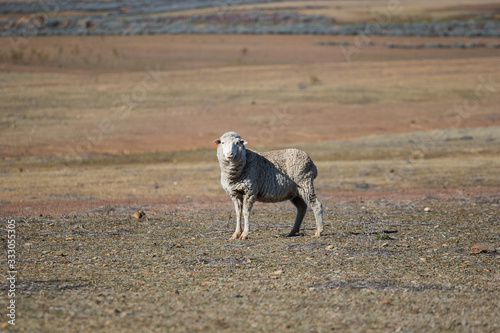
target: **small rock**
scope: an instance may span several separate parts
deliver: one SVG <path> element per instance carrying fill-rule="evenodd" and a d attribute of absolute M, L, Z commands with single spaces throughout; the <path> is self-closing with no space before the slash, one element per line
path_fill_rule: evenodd
<path fill-rule="evenodd" d="M 419 259 L 420 261 L 425 262 L 426 262 L 426 258 L 423 258 L 423 257 Z"/>
<path fill-rule="evenodd" d="M 274 272 L 270 275 L 271 280 L 272 279 L 277 279 L 282 275 L 283 271 L 282 270 L 278 270 Z"/>
<path fill-rule="evenodd" d="M 426 212 L 430 212 L 431 209 L 429 207 L 425 207 L 424 210 Z"/>
<path fill-rule="evenodd" d="M 330 250 L 334 248 L 334 245 L 329 245 L 325 248 L 329 250 Z"/>
<path fill-rule="evenodd" d="M 389 246 L 389 243 L 384 243 L 380 246 L 385 247 Z"/>
<path fill-rule="evenodd" d="M 141 210 L 138 211 L 132 215 L 134 217 L 139 220 L 140 220 L 146 217 L 146 214 Z"/>
<path fill-rule="evenodd" d="M 391 298 L 385 297 L 381 299 L 380 302 L 381 304 L 385 304 L 388 305 L 392 303 L 392 302 Z"/>
<path fill-rule="evenodd" d="M 484 252 L 494 252 L 496 251 L 495 246 L 491 245 L 493 244 L 481 243 L 477 243 L 473 245 L 469 253 L 472 254 L 478 254 Z"/>

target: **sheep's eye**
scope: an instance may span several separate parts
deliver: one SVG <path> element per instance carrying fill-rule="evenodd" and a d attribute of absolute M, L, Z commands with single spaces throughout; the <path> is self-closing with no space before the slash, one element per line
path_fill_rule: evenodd
<path fill-rule="evenodd" d="M 221 144 L 223 144 L 225 143 L 221 141 Z"/>

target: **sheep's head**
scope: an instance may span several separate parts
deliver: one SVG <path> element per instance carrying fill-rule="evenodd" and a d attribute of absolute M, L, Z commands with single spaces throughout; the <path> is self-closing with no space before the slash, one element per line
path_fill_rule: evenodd
<path fill-rule="evenodd" d="M 224 157 L 227 161 L 238 160 L 245 152 L 245 146 L 248 142 L 242 139 L 240 135 L 235 132 L 227 132 L 222 135 L 219 139 L 213 141 L 218 147 L 218 155 L 219 159 Z"/>

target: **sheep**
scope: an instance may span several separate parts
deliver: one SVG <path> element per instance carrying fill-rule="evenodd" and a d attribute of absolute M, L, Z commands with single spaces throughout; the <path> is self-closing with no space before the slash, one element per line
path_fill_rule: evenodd
<path fill-rule="evenodd" d="M 217 146 L 217 155 L 221 171 L 221 184 L 223 188 L 233 201 L 236 213 L 236 230 L 230 239 L 247 239 L 249 231 L 249 219 L 252 207 L 255 201 L 264 202 L 279 202 L 290 200 L 297 209 L 297 213 L 293 227 L 288 236 L 293 236 L 298 233 L 309 204 L 314 213 L 316 224 L 316 230 L 315 237 L 319 237 L 324 230 L 323 219 L 323 209 L 322 204 L 316 196 L 313 183 L 318 174 L 316 166 L 306 153 L 297 149 L 287 149 L 268 152 L 260 154 L 245 147 L 248 142 L 235 132 L 231 131 L 223 134 L 220 138 L 213 141 Z M 244 229 L 241 231 L 241 218 L 242 214 L 244 219 Z"/>

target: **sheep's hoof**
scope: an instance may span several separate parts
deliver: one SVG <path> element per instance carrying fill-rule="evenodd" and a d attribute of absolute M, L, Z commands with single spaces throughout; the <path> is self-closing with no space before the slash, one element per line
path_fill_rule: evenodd
<path fill-rule="evenodd" d="M 241 231 L 237 231 L 232 235 L 231 239 L 238 239 L 240 237 L 241 233 Z"/>
<path fill-rule="evenodd" d="M 320 237 L 323 230 L 317 230 L 314 236 L 315 237 Z"/>
<path fill-rule="evenodd" d="M 241 234 L 240 238 L 241 240 L 248 239 L 248 232 L 245 231 Z"/>

